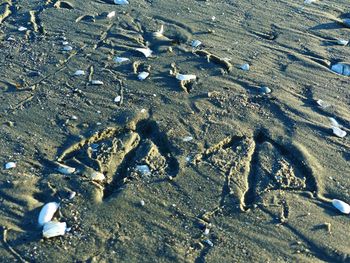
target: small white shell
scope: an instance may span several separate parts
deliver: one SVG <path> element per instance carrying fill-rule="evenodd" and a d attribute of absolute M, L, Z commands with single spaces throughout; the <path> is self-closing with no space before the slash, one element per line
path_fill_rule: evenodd
<path fill-rule="evenodd" d="M 43 237 L 48 238 L 50 238 L 58 236 L 63 236 L 65 233 L 67 229 L 67 227 L 66 222 L 57 222 L 52 221 L 45 223 L 45 224 L 43 228 Z"/>
<path fill-rule="evenodd" d="M 65 45 L 63 48 L 64 51 L 72 51 L 73 49 L 73 47 L 68 45 Z"/>
<path fill-rule="evenodd" d="M 76 170 L 76 168 L 72 167 L 62 164 L 58 164 L 58 167 L 56 168 L 58 172 L 59 172 L 66 175 L 73 174 Z"/>
<path fill-rule="evenodd" d="M 248 64 L 244 64 L 240 66 L 240 70 L 241 69 L 245 71 L 249 71 L 250 67 L 250 65 Z"/>
<path fill-rule="evenodd" d="M 330 106 L 331 105 L 327 103 L 320 99 L 315 102 L 319 105 L 317 106 L 319 106 L 323 108 L 326 108 Z"/>
<path fill-rule="evenodd" d="M 341 127 L 341 126 L 335 118 L 331 117 L 329 117 L 329 119 L 332 125 L 332 127 Z"/>
<path fill-rule="evenodd" d="M 337 44 L 344 46 L 348 45 L 349 41 L 347 40 L 342 39 L 338 39 L 337 42 Z"/>
<path fill-rule="evenodd" d="M 12 169 L 16 167 L 16 163 L 14 162 L 9 162 L 5 164 L 5 169 Z"/>
<path fill-rule="evenodd" d="M 89 175 L 91 180 L 98 182 L 101 182 L 105 180 L 105 176 L 104 174 L 100 172 L 95 171 L 90 174 Z"/>
<path fill-rule="evenodd" d="M 153 36 L 160 38 L 163 37 L 164 29 L 164 25 L 161 25 L 160 30 L 157 31 L 153 33 Z"/>
<path fill-rule="evenodd" d="M 115 16 L 116 12 L 115 11 L 111 11 L 113 12 L 110 12 L 107 14 L 107 18 L 113 18 Z"/>
<path fill-rule="evenodd" d="M 139 73 L 138 75 L 138 79 L 142 81 L 143 80 L 144 80 L 149 76 L 149 72 L 144 72 L 146 71 Z"/>
<path fill-rule="evenodd" d="M 267 94 L 271 93 L 273 91 L 271 89 L 265 86 L 261 86 L 263 87 L 259 87 L 259 91 L 262 93 Z"/>
<path fill-rule="evenodd" d="M 307 4 L 311 4 L 317 1 L 315 0 L 305 0 L 304 3 Z"/>
<path fill-rule="evenodd" d="M 136 48 L 135 50 L 141 53 L 147 58 L 151 56 L 153 52 L 151 49 L 147 48 Z"/>
<path fill-rule="evenodd" d="M 150 175 L 151 173 L 150 169 L 148 165 L 137 165 L 136 168 L 136 170 L 142 174 L 143 175 Z"/>
<path fill-rule="evenodd" d="M 188 142 L 194 139 L 193 138 L 192 136 L 187 136 L 182 139 L 184 142 Z"/>
<path fill-rule="evenodd" d="M 78 70 L 72 75 L 77 76 L 85 75 L 85 71 L 83 70 Z"/>
<path fill-rule="evenodd" d="M 177 73 L 176 78 L 181 81 L 196 80 L 197 76 L 196 78 L 196 75 L 190 74 L 178 74 Z"/>
<path fill-rule="evenodd" d="M 121 95 L 120 97 L 119 95 L 115 97 L 114 100 L 115 103 L 119 103 L 121 100 Z"/>
<path fill-rule="evenodd" d="M 345 76 L 350 76 L 350 65 L 348 64 L 340 63 L 336 63 L 338 64 L 334 64 L 331 68 L 332 71 Z"/>
<path fill-rule="evenodd" d="M 118 5 L 126 5 L 130 3 L 126 0 L 114 0 L 114 3 Z"/>
<path fill-rule="evenodd" d="M 128 61 L 131 59 L 124 57 L 115 57 L 114 60 L 114 62 L 119 63 L 126 62 L 124 61 Z"/>
<path fill-rule="evenodd" d="M 91 83 L 93 85 L 103 85 L 104 83 L 102 81 L 98 80 L 92 80 Z"/>
<path fill-rule="evenodd" d="M 333 199 L 332 201 L 332 205 L 336 208 L 341 212 L 345 214 L 350 214 L 350 205 L 346 203 L 343 201 L 337 199 Z"/>
<path fill-rule="evenodd" d="M 26 27 L 22 26 L 21 25 L 18 29 L 18 31 L 25 31 L 28 29 Z"/>
<path fill-rule="evenodd" d="M 346 136 L 347 135 L 346 131 L 343 130 L 338 127 L 334 126 L 330 127 L 332 128 L 333 134 L 337 136 L 338 137 L 342 138 Z"/>
<path fill-rule="evenodd" d="M 191 42 L 191 46 L 195 48 L 200 47 L 198 46 L 202 45 L 202 42 L 198 40 L 194 40 Z"/>
<path fill-rule="evenodd" d="M 50 221 L 52 221 L 51 220 L 59 207 L 59 203 L 55 202 L 50 202 L 46 204 L 42 207 L 42 208 L 39 214 L 38 221 L 39 225 L 41 225 L 41 226 Z"/>
<path fill-rule="evenodd" d="M 63 45 L 65 46 L 69 44 L 69 42 L 67 41 L 63 41 L 62 44 Z"/>

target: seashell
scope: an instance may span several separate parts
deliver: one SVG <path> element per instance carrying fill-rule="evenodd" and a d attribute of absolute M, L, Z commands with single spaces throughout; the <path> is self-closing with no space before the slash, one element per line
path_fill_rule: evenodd
<path fill-rule="evenodd" d="M 333 199 L 332 201 L 332 205 L 336 208 L 341 212 L 345 214 L 350 214 L 350 205 L 346 203 L 343 201 L 337 199 Z"/>
<path fill-rule="evenodd" d="M 45 223 L 42 233 L 44 238 L 50 238 L 58 236 L 63 236 L 65 233 L 67 229 L 67 227 L 66 222 L 59 222 L 52 221 Z"/>
<path fill-rule="evenodd" d="M 215 246 L 214 245 L 212 241 L 208 239 L 204 240 L 205 243 L 211 247 Z"/>
<path fill-rule="evenodd" d="M 192 136 L 187 136 L 182 139 L 184 142 L 188 142 L 194 139 L 193 138 Z"/>
<path fill-rule="evenodd" d="M 248 64 L 244 64 L 240 66 L 240 70 L 241 69 L 245 71 L 249 71 L 250 67 L 250 65 Z"/>
<path fill-rule="evenodd" d="M 59 172 L 66 175 L 73 174 L 76 170 L 76 168 L 72 167 L 62 164 L 57 163 L 58 167 L 55 169 Z"/>
<path fill-rule="evenodd" d="M 323 108 L 326 108 L 330 106 L 331 105 L 327 103 L 320 99 L 315 102 L 319 105 L 317 106 L 319 106 Z"/>
<path fill-rule="evenodd" d="M 209 228 L 205 228 L 204 233 L 204 235 L 209 235 L 210 229 Z"/>
<path fill-rule="evenodd" d="M 76 192 L 75 191 L 71 191 L 70 193 L 69 191 L 68 199 L 71 200 L 76 196 Z"/>
<path fill-rule="evenodd" d="M 63 51 L 72 51 L 73 49 L 73 47 L 68 45 L 66 45 L 63 47 Z"/>
<path fill-rule="evenodd" d="M 198 46 L 202 45 L 202 42 L 198 40 L 194 40 L 191 42 L 191 46 L 195 48 L 200 47 Z"/>
<path fill-rule="evenodd" d="M 153 52 L 150 48 L 136 48 L 135 50 L 141 53 L 147 58 L 151 56 Z"/>
<path fill-rule="evenodd" d="M 105 175 L 103 173 L 95 171 L 94 171 L 90 173 L 89 172 L 88 176 L 92 181 L 101 182 L 105 180 Z"/>
<path fill-rule="evenodd" d="M 63 40 L 62 45 L 64 45 L 64 46 L 69 44 L 69 42 L 68 41 L 64 41 Z"/>
<path fill-rule="evenodd" d="M 98 80 L 92 80 L 91 83 L 93 85 L 103 85 L 104 83 L 102 81 Z"/>
<path fill-rule="evenodd" d="M 22 26 L 21 25 L 18 29 L 18 31 L 22 31 L 20 32 L 25 31 L 28 29 L 26 27 Z"/>
<path fill-rule="evenodd" d="M 14 162 L 9 162 L 5 164 L 5 168 L 6 170 L 15 168 L 16 167 L 16 163 Z"/>
<path fill-rule="evenodd" d="M 130 59 L 125 57 L 115 57 L 114 60 L 116 63 L 121 63 L 127 61 L 131 60 Z"/>
<path fill-rule="evenodd" d="M 348 27 L 350 27 L 350 19 L 343 19 L 343 24 Z"/>
<path fill-rule="evenodd" d="M 144 206 L 145 205 L 145 201 L 143 200 L 141 200 L 140 203 L 141 206 Z"/>
<path fill-rule="evenodd" d="M 106 15 L 108 19 L 109 18 L 113 18 L 115 16 L 116 12 L 115 11 L 111 11 L 113 12 L 110 12 Z"/>
<path fill-rule="evenodd" d="M 153 36 L 158 37 L 158 38 L 163 37 L 164 29 L 164 25 L 161 25 L 160 30 L 157 31 L 153 33 Z"/>
<path fill-rule="evenodd" d="M 143 80 L 144 80 L 149 76 L 149 72 L 144 72 L 146 71 L 139 73 L 138 75 L 138 79 L 142 81 Z"/>
<path fill-rule="evenodd" d="M 82 70 L 78 70 L 72 75 L 77 76 L 85 75 L 85 71 Z"/>
<path fill-rule="evenodd" d="M 197 76 L 196 78 L 196 75 L 190 74 L 178 74 L 177 73 L 176 78 L 181 81 L 196 80 Z"/>
<path fill-rule="evenodd" d="M 311 4 L 317 1 L 315 0 L 305 0 L 304 3 L 305 4 Z"/>
<path fill-rule="evenodd" d="M 338 39 L 337 42 L 337 44 L 344 46 L 348 45 L 349 41 L 347 40 L 342 39 Z"/>
<path fill-rule="evenodd" d="M 114 0 L 114 3 L 118 5 L 126 5 L 130 3 L 126 0 Z"/>
<path fill-rule="evenodd" d="M 346 131 L 345 131 L 338 127 L 334 126 L 330 127 L 332 128 L 333 134 L 337 136 L 338 137 L 343 138 L 347 135 Z"/>
<path fill-rule="evenodd" d="M 259 87 L 259 91 L 264 94 L 268 94 L 272 92 L 273 91 L 269 88 L 265 86 L 261 86 L 263 87 Z"/>
<path fill-rule="evenodd" d="M 115 97 L 114 100 L 115 103 L 119 103 L 121 100 L 121 95 L 120 97 L 119 95 Z"/>
<path fill-rule="evenodd" d="M 337 121 L 335 118 L 331 117 L 329 117 L 330 123 L 331 121 L 332 126 L 337 127 L 342 127 Z"/>
<path fill-rule="evenodd" d="M 338 64 L 334 64 L 331 68 L 332 71 L 345 76 L 350 76 L 350 65 L 348 64 L 340 63 L 336 63 Z"/>
<path fill-rule="evenodd" d="M 41 226 L 50 221 L 52 221 L 51 220 L 59 207 L 59 203 L 55 202 L 50 202 L 46 204 L 42 207 L 42 208 L 39 214 L 38 221 L 39 225 L 41 225 Z"/>
<path fill-rule="evenodd" d="M 148 165 L 137 165 L 136 168 L 136 170 L 142 174 L 143 175 L 150 175 L 151 173 L 150 169 Z"/>

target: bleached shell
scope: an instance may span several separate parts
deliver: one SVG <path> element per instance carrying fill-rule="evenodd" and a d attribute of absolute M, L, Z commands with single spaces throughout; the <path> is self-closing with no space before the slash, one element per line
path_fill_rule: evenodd
<path fill-rule="evenodd" d="M 74 74 L 74 76 L 78 76 L 85 75 L 85 71 L 83 70 L 77 70 Z"/>
<path fill-rule="evenodd" d="M 103 85 L 104 83 L 102 81 L 98 80 L 92 80 L 91 83 L 93 85 Z"/>
<path fill-rule="evenodd" d="M 12 169 L 16 167 L 16 163 L 14 162 L 9 162 L 5 164 L 5 169 Z"/>
<path fill-rule="evenodd" d="M 115 16 L 116 12 L 115 11 L 111 11 L 113 12 L 109 12 L 107 15 L 107 18 L 111 18 Z"/>
<path fill-rule="evenodd" d="M 272 92 L 273 91 L 269 88 L 265 86 L 263 86 L 259 88 L 260 92 L 266 94 L 268 94 Z"/>
<path fill-rule="evenodd" d="M 241 69 L 245 71 L 249 71 L 250 67 L 250 65 L 248 64 L 244 64 L 240 66 L 240 70 Z"/>
<path fill-rule="evenodd" d="M 345 76 L 350 76 L 350 65 L 348 64 L 341 63 L 337 63 L 337 64 L 332 65 L 331 69 L 332 71 Z"/>
<path fill-rule="evenodd" d="M 73 49 L 73 47 L 68 45 L 65 45 L 63 48 L 64 51 L 72 51 Z"/>
<path fill-rule="evenodd" d="M 130 59 L 125 57 L 115 57 L 114 60 L 116 63 L 121 63 L 127 61 L 131 60 Z"/>
<path fill-rule="evenodd" d="M 137 165 L 136 168 L 137 172 L 138 171 L 143 175 L 147 175 L 151 174 L 151 173 L 150 169 L 148 165 Z"/>
<path fill-rule="evenodd" d="M 333 134 L 337 136 L 338 137 L 342 138 L 346 136 L 347 135 L 346 131 L 345 131 L 338 127 L 334 126 L 330 127 L 332 128 Z"/>
<path fill-rule="evenodd" d="M 95 171 L 91 172 L 89 175 L 90 179 L 97 182 L 101 182 L 105 180 L 105 175 L 103 173 Z"/>
<path fill-rule="evenodd" d="M 142 81 L 143 80 L 144 80 L 149 76 L 149 72 L 142 72 L 138 74 L 138 79 Z"/>
<path fill-rule="evenodd" d="M 126 0 L 114 0 L 114 3 L 118 5 L 126 5 L 130 3 Z"/>
<path fill-rule="evenodd" d="M 196 80 L 197 76 L 196 78 L 196 75 L 190 74 L 178 74 L 177 73 L 176 78 L 181 81 Z"/>
<path fill-rule="evenodd" d="M 151 49 L 147 48 L 136 48 L 135 50 L 141 53 L 147 58 L 151 56 L 153 52 Z"/>
<path fill-rule="evenodd" d="M 315 0 L 305 0 L 304 3 L 307 4 L 311 4 L 317 1 Z"/>
<path fill-rule="evenodd" d="M 198 40 L 194 40 L 191 42 L 191 46 L 195 48 L 200 47 L 198 46 L 202 45 L 202 42 Z"/>
<path fill-rule="evenodd" d="M 59 203 L 55 202 L 50 202 L 46 204 L 42 207 L 42 208 L 39 214 L 38 221 L 39 225 L 41 225 L 41 226 L 50 221 L 52 221 L 51 220 L 59 207 Z"/>
<path fill-rule="evenodd" d="M 335 118 L 331 117 L 329 117 L 330 123 L 331 121 L 332 126 L 337 127 L 341 127 L 341 126 Z"/>
<path fill-rule="evenodd" d="M 21 25 L 18 29 L 18 31 L 25 31 L 28 29 L 26 27 L 22 26 Z"/>
<path fill-rule="evenodd" d="M 117 95 L 119 96 L 117 96 L 114 98 L 114 102 L 119 103 L 121 100 L 121 96 Z"/>
<path fill-rule="evenodd" d="M 349 41 L 347 40 L 342 39 L 338 39 L 337 42 L 337 44 L 344 46 L 348 45 Z"/>
<path fill-rule="evenodd" d="M 72 167 L 62 164 L 58 164 L 58 167 L 56 168 L 58 172 L 59 172 L 66 175 L 73 174 L 76 170 L 76 168 Z"/>
<path fill-rule="evenodd" d="M 319 105 L 317 106 L 319 106 L 323 108 L 326 108 L 330 106 L 331 105 L 327 103 L 320 99 L 315 102 Z"/>
<path fill-rule="evenodd" d="M 51 221 L 46 223 L 45 222 L 43 229 L 42 234 L 43 232 L 43 237 L 48 238 L 50 238 L 58 236 L 63 236 L 65 233 L 67 229 L 67 227 L 66 222 L 59 222 Z"/>
<path fill-rule="evenodd" d="M 336 208 L 341 212 L 345 214 L 350 214 L 350 205 L 346 203 L 343 201 L 337 199 L 333 199 L 332 201 L 332 205 Z"/>
<path fill-rule="evenodd" d="M 185 142 L 188 142 L 194 139 L 193 138 L 192 136 L 185 136 L 182 140 Z"/>

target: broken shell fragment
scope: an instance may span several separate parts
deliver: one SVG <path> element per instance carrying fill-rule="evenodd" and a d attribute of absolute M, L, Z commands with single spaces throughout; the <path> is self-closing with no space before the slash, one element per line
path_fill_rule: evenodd
<path fill-rule="evenodd" d="M 330 123 L 331 121 L 332 126 L 337 127 L 341 127 L 341 126 L 335 118 L 331 117 L 329 117 Z"/>
<path fill-rule="evenodd" d="M 245 71 L 249 71 L 250 67 L 250 65 L 248 64 L 244 64 L 240 66 L 240 70 L 241 69 Z"/>
<path fill-rule="evenodd" d="M 153 36 L 156 37 L 160 38 L 163 37 L 164 29 L 164 25 L 161 25 L 160 29 L 158 31 L 154 32 L 153 31 Z"/>
<path fill-rule="evenodd" d="M 327 103 L 320 99 L 316 101 L 317 105 L 323 108 L 326 108 L 330 106 L 331 105 Z"/>
<path fill-rule="evenodd" d="M 336 73 L 346 76 L 350 76 L 350 65 L 348 64 L 342 63 L 338 63 L 333 65 L 332 64 L 331 70 Z"/>
<path fill-rule="evenodd" d="M 58 236 L 63 236 L 65 233 L 67 229 L 67 227 L 66 222 L 59 222 L 52 221 L 45 223 L 45 224 L 43 228 L 43 237 L 46 238 L 50 238 Z"/>
<path fill-rule="evenodd" d="M 5 168 L 6 170 L 15 168 L 16 167 L 16 163 L 14 162 L 9 162 L 5 164 Z"/>
<path fill-rule="evenodd" d="M 66 45 L 63 47 L 63 51 L 72 51 L 73 49 L 73 47 L 68 45 Z"/>
<path fill-rule="evenodd" d="M 41 225 L 41 226 L 50 221 L 52 221 L 51 220 L 59 207 L 59 203 L 55 202 L 50 202 L 46 204 L 42 207 L 42 208 L 39 214 L 38 221 L 39 225 Z"/>
<path fill-rule="evenodd" d="M 111 11 L 113 12 L 110 12 L 107 14 L 107 18 L 113 18 L 115 16 L 116 12 L 115 11 Z"/>
<path fill-rule="evenodd" d="M 181 81 L 196 80 L 197 76 L 196 78 L 196 75 L 190 74 L 178 74 L 177 73 L 176 78 Z"/>
<path fill-rule="evenodd" d="M 74 74 L 74 76 L 78 76 L 85 75 L 85 71 L 81 70 L 77 70 Z"/>
<path fill-rule="evenodd" d="M 187 136 L 182 139 L 184 142 L 188 142 L 194 139 L 193 138 L 192 136 Z"/>
<path fill-rule="evenodd" d="M 136 48 L 135 50 L 141 53 L 147 58 L 151 56 L 153 52 L 150 48 Z"/>
<path fill-rule="evenodd" d="M 124 61 L 128 61 L 131 59 L 124 57 L 115 57 L 114 60 L 114 62 L 119 63 L 126 62 Z"/>
<path fill-rule="evenodd" d="M 66 175 L 73 174 L 76 170 L 76 168 L 72 167 L 62 164 L 57 163 L 58 167 L 55 169 L 59 172 Z"/>
<path fill-rule="evenodd" d="M 91 83 L 93 85 L 103 85 L 104 83 L 102 81 L 98 80 L 92 80 Z"/>
<path fill-rule="evenodd" d="M 202 42 L 198 40 L 194 40 L 191 42 L 191 46 L 195 48 L 200 47 L 198 46 L 202 45 Z"/>
<path fill-rule="evenodd" d="M 331 127 L 334 135 L 338 137 L 343 138 L 347 135 L 346 131 L 345 131 L 338 127 L 334 126 Z"/>
<path fill-rule="evenodd" d="M 144 80 L 149 76 L 149 72 L 144 72 L 146 71 L 139 73 L 138 75 L 138 79 L 142 81 L 143 80 Z"/>
<path fill-rule="evenodd" d="M 22 26 L 21 25 L 18 29 L 18 31 L 25 31 L 28 29 L 26 27 Z"/>
<path fill-rule="evenodd" d="M 121 102 L 121 96 L 117 95 L 119 96 L 117 96 L 114 98 L 114 102 L 117 103 Z"/>
<path fill-rule="evenodd" d="M 136 170 L 142 174 L 143 175 L 150 175 L 151 173 L 150 169 L 148 165 L 137 165 L 136 168 Z"/>
<path fill-rule="evenodd" d="M 97 182 L 101 182 L 105 180 L 105 175 L 103 173 L 95 171 L 94 171 L 90 173 L 88 173 L 88 177 L 93 181 Z"/>
<path fill-rule="evenodd" d="M 342 39 L 338 39 L 337 42 L 338 45 L 340 45 L 344 46 L 348 45 L 349 41 L 347 40 Z"/>
<path fill-rule="evenodd" d="M 114 3 L 118 5 L 126 5 L 130 3 L 126 0 L 114 0 Z"/>
<path fill-rule="evenodd" d="M 341 212 L 345 214 L 350 214 L 350 205 L 346 203 L 343 201 L 337 199 L 333 199 L 332 201 L 332 205 L 336 208 Z"/>
<path fill-rule="evenodd" d="M 259 91 L 264 94 L 268 94 L 272 92 L 273 91 L 269 88 L 265 86 L 261 86 L 263 87 L 259 87 Z"/>

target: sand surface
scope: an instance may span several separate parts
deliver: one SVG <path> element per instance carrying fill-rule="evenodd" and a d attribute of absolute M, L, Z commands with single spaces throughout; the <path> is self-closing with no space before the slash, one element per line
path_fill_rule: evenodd
<path fill-rule="evenodd" d="M 350 28 L 342 20 L 350 17 L 348 0 L 322 0 L 308 4 L 301 0 L 239 0 L 178 1 L 172 0 L 130 0 L 128 5 L 119 6 L 108 0 L 1 0 L 0 5 L 0 165 L 0 215 L 1 236 L 0 259 L 4 262 L 350 262 L 350 218 L 333 207 L 331 201 L 336 198 L 350 203 L 350 147 L 349 134 L 342 138 L 333 135 L 330 118 L 334 118 L 342 131 L 350 133 L 350 77 L 334 73 L 331 69 L 337 62 L 350 63 L 350 46 L 339 45 L 338 39 L 350 40 Z M 63 236 L 43 240 L 42 229 L 37 222 L 41 207 L 47 202 L 60 202 L 60 208 L 52 220 L 68 223 L 69 231 Z M 195 80 L 179 81 L 176 74 L 195 74 Z M 136 48 L 149 48 L 154 52 L 147 58 Z M 148 72 L 149 76 L 141 82 L 138 78 L 140 72 Z M 69 166 L 74 173 L 62 174 L 63 165 Z M 16 168 L 5 170 L 5 163 L 16 162 Z M 245 63 L 251 65 L 248 72 L 239 68 Z M 118 64 L 115 57 L 122 57 L 130 59 Z M 73 76 L 78 69 L 84 71 L 85 75 Z M 193 40 L 199 40 L 201 45 L 192 48 Z M 115 17 L 106 16 L 114 10 Z"/>

